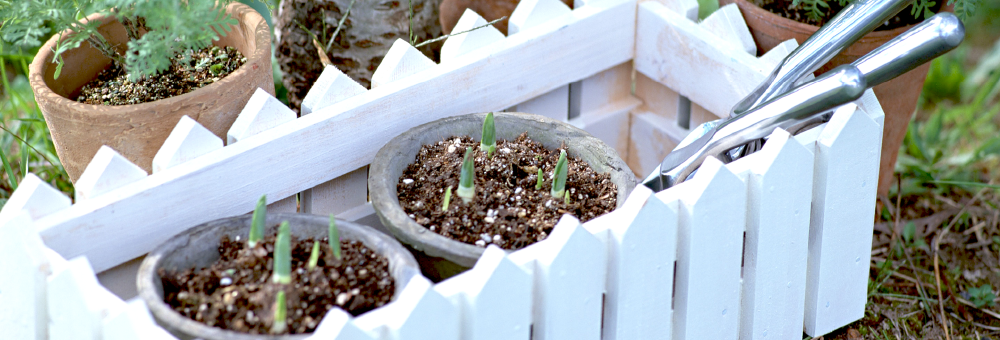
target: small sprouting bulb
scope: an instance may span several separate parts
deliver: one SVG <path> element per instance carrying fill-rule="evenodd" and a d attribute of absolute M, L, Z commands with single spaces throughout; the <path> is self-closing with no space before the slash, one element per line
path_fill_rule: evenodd
<path fill-rule="evenodd" d="M 286 332 L 287 328 L 287 320 L 286 316 L 287 312 L 286 295 L 283 289 L 277 293 L 274 309 L 274 320 L 269 333 L 276 334 L 281 334 Z"/>
<path fill-rule="evenodd" d="M 452 194 L 452 190 L 450 186 L 446 189 L 444 196 L 442 207 L 442 211 L 447 211 L 449 206 Z"/>
<path fill-rule="evenodd" d="M 467 147 L 464 157 L 461 170 L 459 185 L 456 194 L 467 204 L 471 203 L 475 196 L 474 177 L 475 173 L 472 150 L 472 147 Z"/>
<path fill-rule="evenodd" d="M 263 238 L 263 231 L 266 218 L 266 195 L 262 195 L 258 201 L 252 216 L 251 228 L 247 240 L 249 247 L 254 248 Z"/>
<path fill-rule="evenodd" d="M 342 259 L 340 239 L 339 229 L 337 228 L 335 216 L 331 213 L 329 221 L 328 238 L 329 245 L 333 253 L 334 257 L 338 260 Z"/>
<path fill-rule="evenodd" d="M 568 168 L 565 150 L 561 150 L 559 158 L 555 167 L 552 187 L 550 193 L 552 197 L 559 198 L 564 198 L 565 186 L 568 174 Z"/>
<path fill-rule="evenodd" d="M 272 276 L 272 282 L 282 284 L 287 284 L 291 283 L 291 277 L 290 275 L 291 269 L 290 232 L 289 221 L 283 221 L 280 225 L 274 249 L 274 272 Z"/>
<path fill-rule="evenodd" d="M 565 191 L 564 200 L 564 204 L 569 205 L 570 205 L 571 202 L 570 197 L 570 193 L 569 191 Z"/>
<path fill-rule="evenodd" d="M 317 267 L 320 251 L 320 241 L 315 241 L 313 246 L 307 266 L 307 270 L 312 271 Z"/>
<path fill-rule="evenodd" d="M 495 128 L 493 112 L 489 112 L 484 121 L 482 129 L 482 133 L 481 144 L 480 148 L 487 152 L 487 158 L 491 157 L 496 148 Z"/>
<path fill-rule="evenodd" d="M 543 179 L 544 173 L 543 175 L 543 171 L 540 167 L 538 168 L 536 184 L 535 190 L 541 190 L 543 186 Z"/>

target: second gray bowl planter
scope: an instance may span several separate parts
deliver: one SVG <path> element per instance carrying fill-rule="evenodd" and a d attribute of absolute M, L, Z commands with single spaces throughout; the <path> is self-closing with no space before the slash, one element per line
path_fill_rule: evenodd
<path fill-rule="evenodd" d="M 222 236 L 227 234 L 232 240 L 239 236 L 244 240 L 249 233 L 252 217 L 248 214 L 211 221 L 189 229 L 169 239 L 147 255 L 141 264 L 137 276 L 138 293 L 158 323 L 175 336 L 182 340 L 191 339 L 241 340 L 262 339 L 305 339 L 312 334 L 280 335 L 253 335 L 209 326 L 179 314 L 163 301 L 162 282 L 158 273 L 158 269 L 179 270 L 190 268 L 203 268 L 211 265 L 219 259 L 218 245 Z M 390 274 L 394 281 L 395 291 L 392 300 L 394 301 L 411 278 L 419 274 L 417 264 L 413 256 L 394 239 L 369 227 L 337 219 L 341 239 L 359 241 L 388 260 Z M 267 215 L 265 235 L 273 234 L 281 221 L 289 221 L 291 234 L 300 239 L 311 238 L 320 239 L 327 236 L 329 217 L 307 214 L 271 213 Z"/>
<path fill-rule="evenodd" d="M 369 168 L 369 192 L 375 211 L 385 227 L 401 242 L 413 251 L 425 276 L 435 281 L 440 281 L 472 267 L 485 249 L 448 238 L 430 231 L 417 223 L 405 213 L 398 201 L 397 185 L 403 172 L 415 159 L 422 146 L 440 141 L 447 137 L 467 135 L 478 141 L 481 137 L 482 127 L 486 114 L 481 113 L 445 118 L 415 127 L 394 138 L 379 150 Z M 558 148 L 564 141 L 569 148 L 569 156 L 582 158 L 596 173 L 610 173 L 611 180 L 617 187 L 617 207 L 621 207 L 628 195 L 636 185 L 636 178 L 614 149 L 588 133 L 571 125 L 538 115 L 523 113 L 501 113 L 494 113 L 497 139 L 513 140 L 526 130 L 529 137 L 550 149 Z"/>

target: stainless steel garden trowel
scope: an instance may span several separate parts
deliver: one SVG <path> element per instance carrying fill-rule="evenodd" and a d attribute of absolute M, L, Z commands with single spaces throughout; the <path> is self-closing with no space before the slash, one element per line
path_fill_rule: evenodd
<path fill-rule="evenodd" d="M 833 108 L 859 98 L 865 89 L 882 83 L 898 76 L 957 47 L 964 38 L 964 26 L 952 13 L 940 13 L 913 28 L 851 64 L 840 66 L 807 83 L 784 92 L 728 119 L 705 123 L 693 130 L 661 163 L 642 183 L 657 192 L 687 180 L 708 156 L 714 156 L 727 163 L 735 159 L 733 150 L 754 141 L 764 138 L 779 127 L 793 134 L 829 120 Z"/>

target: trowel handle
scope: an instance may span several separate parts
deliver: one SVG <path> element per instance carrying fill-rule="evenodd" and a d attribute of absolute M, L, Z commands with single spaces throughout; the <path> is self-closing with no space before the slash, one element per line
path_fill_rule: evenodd
<path fill-rule="evenodd" d="M 864 75 L 868 87 L 873 87 L 903 74 L 955 48 L 963 41 L 965 32 L 963 23 L 952 13 L 942 12 L 923 22 L 867 54 L 853 63 Z"/>

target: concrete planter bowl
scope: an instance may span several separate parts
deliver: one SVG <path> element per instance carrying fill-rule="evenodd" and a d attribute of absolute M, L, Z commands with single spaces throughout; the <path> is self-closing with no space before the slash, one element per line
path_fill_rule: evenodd
<path fill-rule="evenodd" d="M 219 219 L 189 229 L 171 238 L 151 252 L 143 261 L 137 275 L 138 292 L 159 324 L 179 339 L 249 340 L 254 339 L 305 339 L 311 334 L 272 336 L 247 334 L 208 326 L 183 316 L 172 309 L 163 301 L 162 282 L 158 273 L 159 269 L 176 270 L 207 267 L 219 259 L 218 246 L 222 236 L 227 235 L 233 240 L 237 235 L 245 239 L 249 233 L 252 216 L 248 215 Z M 342 239 L 359 241 L 388 259 L 390 275 L 394 278 L 395 291 L 393 301 L 397 298 L 404 287 L 412 277 L 419 274 L 417 263 L 413 256 L 394 239 L 369 227 L 342 220 L 336 220 Z M 329 217 L 306 214 L 276 213 L 267 215 L 265 234 L 273 234 L 281 221 L 289 221 L 291 234 L 298 238 L 321 238 L 327 236 Z"/>
<path fill-rule="evenodd" d="M 481 138 L 482 124 L 486 114 L 481 113 L 445 118 L 415 127 L 394 138 L 378 151 L 369 169 L 369 192 L 375 211 L 385 227 L 402 243 L 413 251 L 425 276 L 437 281 L 450 277 L 472 267 L 485 249 L 447 238 L 428 230 L 409 217 L 399 204 L 396 187 L 400 177 L 407 166 L 412 163 L 422 146 L 442 140 L 447 137 L 467 135 L 477 140 Z M 586 132 L 568 124 L 537 115 L 524 113 L 495 113 L 496 139 L 512 140 L 526 131 L 529 137 L 550 149 L 554 149 L 564 142 L 569 146 L 569 156 L 583 158 L 597 173 L 610 173 L 611 179 L 618 189 L 617 208 L 621 206 L 637 182 L 633 173 L 613 148 Z"/>

